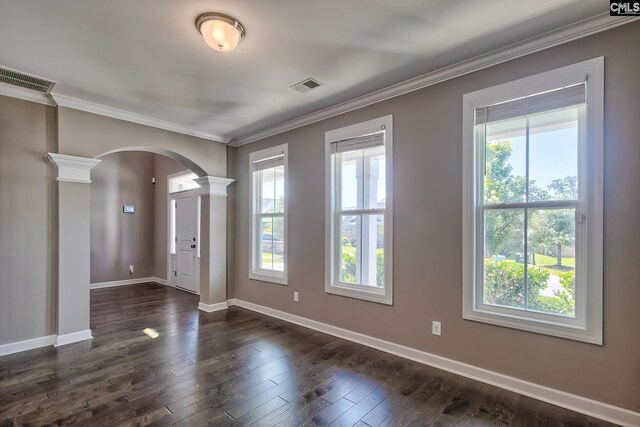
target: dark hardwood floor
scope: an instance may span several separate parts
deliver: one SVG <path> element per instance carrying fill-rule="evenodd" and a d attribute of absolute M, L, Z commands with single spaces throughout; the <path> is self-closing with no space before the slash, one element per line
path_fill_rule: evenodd
<path fill-rule="evenodd" d="M 449 426 L 604 426 L 610 424 L 494 387 L 340 339 L 236 307 L 220 312 L 207 314 L 196 309 L 197 296 L 155 284 L 91 290 L 91 326 L 95 340 L 60 347 L 39 349 L 0 358 L 0 426 L 23 425 L 77 425 L 100 426 L 124 425 L 235 426 L 241 425 L 278 426 L 322 425 L 341 426 L 387 426 L 416 425 Z M 160 335 L 153 340 L 142 332 L 146 328 L 154 328 Z"/>

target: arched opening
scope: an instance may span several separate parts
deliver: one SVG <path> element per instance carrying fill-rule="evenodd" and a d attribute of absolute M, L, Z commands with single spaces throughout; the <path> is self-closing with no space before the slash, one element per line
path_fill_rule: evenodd
<path fill-rule="evenodd" d="M 157 147 L 141 146 L 132 146 L 120 148 L 106 152 L 95 157 L 97 160 L 114 153 L 129 152 L 144 152 L 153 153 L 167 157 L 181 163 L 185 168 L 190 170 L 200 177 L 208 175 L 208 173 L 193 160 L 173 151 Z"/>
<path fill-rule="evenodd" d="M 98 279 L 92 278 L 91 210 L 91 196 L 92 170 L 100 178 L 101 169 L 93 169 L 102 162 L 109 163 L 110 156 L 147 156 L 147 169 L 133 161 L 129 173 L 134 175 L 144 172 L 134 180 L 142 185 L 155 186 L 153 191 L 163 196 L 159 198 L 159 210 L 147 201 L 147 210 L 169 211 L 161 205 L 168 206 L 167 176 L 172 172 L 192 171 L 199 177 L 195 180 L 199 186 L 196 193 L 200 200 L 199 206 L 191 210 L 200 215 L 193 226 L 200 230 L 199 246 L 195 244 L 196 236 L 190 236 L 190 245 L 199 250 L 199 266 L 193 289 L 200 292 L 198 308 L 207 312 L 226 309 L 226 187 L 233 181 L 227 178 L 210 176 L 194 160 L 172 151 L 160 148 L 131 146 L 120 148 L 89 158 L 50 153 L 48 157 L 58 169 L 58 269 L 57 346 L 91 338 L 90 319 L 90 284 Z M 128 185 L 126 180 L 111 188 L 111 194 L 104 197 L 100 202 L 112 219 L 128 221 L 136 214 L 136 204 L 140 199 L 130 204 L 117 195 Z M 112 230 L 111 255 L 119 274 L 136 275 L 136 264 L 133 264 L 133 273 L 129 273 L 129 261 L 117 257 L 130 250 L 130 244 L 121 244 L 128 230 L 116 228 Z M 163 173 L 158 180 L 155 166 L 150 166 L 151 153 L 157 158 L 169 158 L 174 166 Z M 148 262 L 144 277 L 156 277 L 156 271 L 169 271 L 171 269 L 153 266 L 152 274 Z M 163 233 L 170 228 L 160 223 L 156 235 L 163 237 L 165 242 L 168 235 Z M 166 244 L 161 244 L 150 250 L 160 253 L 160 260 L 165 253 Z M 110 173 L 117 178 L 121 170 L 116 166 Z M 105 282 L 118 282 L 122 276 L 116 276 L 116 280 L 108 280 Z M 99 258 L 93 254 L 94 261 Z M 101 178 L 96 183 L 97 188 Z M 162 190 L 155 189 L 163 186 Z"/>
<path fill-rule="evenodd" d="M 200 198 L 198 193 L 199 185 L 192 180 L 199 176 L 181 162 L 157 153 L 129 150 L 115 152 L 100 156 L 101 162 L 92 169 L 91 198 L 91 289 L 137 283 L 154 282 L 168 285 L 199 294 L 199 262 L 200 256 L 199 219 Z"/>

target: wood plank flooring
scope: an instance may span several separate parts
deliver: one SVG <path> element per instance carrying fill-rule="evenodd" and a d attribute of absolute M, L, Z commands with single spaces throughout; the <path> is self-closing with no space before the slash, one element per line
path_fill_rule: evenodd
<path fill-rule="evenodd" d="M 26 425 L 135 426 L 149 425 L 214 426 L 424 426 L 606 426 L 610 424 L 526 397 L 324 334 L 239 308 L 209 314 L 197 310 L 197 296 L 157 284 L 91 290 L 91 324 L 94 340 L 56 348 L 51 347 L 0 357 L 0 426 Z M 142 332 L 146 328 L 154 328 L 160 335 L 153 340 Z"/>

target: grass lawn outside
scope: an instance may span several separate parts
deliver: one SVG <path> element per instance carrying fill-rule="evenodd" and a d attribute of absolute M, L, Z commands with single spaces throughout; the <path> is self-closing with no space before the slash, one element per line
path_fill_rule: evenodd
<path fill-rule="evenodd" d="M 553 275 L 558 276 L 562 273 L 571 270 L 575 270 L 575 257 L 562 257 L 562 267 L 561 269 L 557 267 L 557 261 L 556 257 L 552 256 L 548 256 L 536 253 L 535 256 L 536 266 L 544 268 L 549 271 Z"/>
<path fill-rule="evenodd" d="M 284 261 L 282 255 L 272 255 L 271 253 L 267 253 L 263 252 L 262 255 L 262 264 L 266 267 L 271 267 L 273 261 L 273 270 L 278 271 L 284 271 Z"/>

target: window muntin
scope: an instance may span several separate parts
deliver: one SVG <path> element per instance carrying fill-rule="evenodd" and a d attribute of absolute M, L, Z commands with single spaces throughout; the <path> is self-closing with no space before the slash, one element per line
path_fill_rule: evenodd
<path fill-rule="evenodd" d="M 463 160 L 463 317 L 467 319 L 602 345 L 602 185 L 604 72 L 603 57 L 591 60 L 464 95 L 463 126 L 464 141 Z M 498 270 L 505 261 L 509 268 Z"/>
<path fill-rule="evenodd" d="M 390 232 L 388 226 L 391 220 L 390 192 L 391 140 L 391 116 L 334 131 L 327 132 L 327 221 L 328 233 L 327 250 L 328 270 L 326 292 L 391 304 L 392 298 Z"/>
<path fill-rule="evenodd" d="M 337 209 L 335 213 L 339 231 L 337 252 L 339 259 L 337 281 L 342 283 L 384 288 L 384 219 L 386 198 L 385 179 L 385 149 L 383 145 L 378 146 L 333 153 L 332 158 L 337 179 L 335 193 Z"/>
<path fill-rule="evenodd" d="M 576 212 L 579 207 L 578 151 L 580 127 L 585 125 L 577 118 L 584 117 L 585 104 L 489 123 L 478 124 L 476 131 L 478 141 L 484 148 L 484 182 L 478 190 L 484 193 L 479 224 L 484 242 L 480 256 L 483 261 L 483 272 L 478 291 L 478 304 L 550 314 L 575 318 L 576 304 L 581 304 L 581 292 L 576 293 L 575 280 L 581 266 L 576 260 Z"/>
<path fill-rule="evenodd" d="M 286 285 L 286 257 L 287 253 L 286 240 L 286 185 L 287 181 L 286 160 L 286 145 L 252 153 L 250 162 L 252 181 L 252 204 L 253 208 L 252 221 L 252 245 L 251 270 L 250 277 L 258 280 L 269 281 Z"/>

